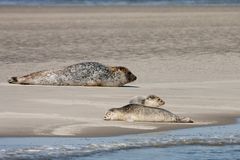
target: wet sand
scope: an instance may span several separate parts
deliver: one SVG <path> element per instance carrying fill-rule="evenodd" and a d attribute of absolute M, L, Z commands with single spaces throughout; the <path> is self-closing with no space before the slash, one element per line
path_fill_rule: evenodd
<path fill-rule="evenodd" d="M 239 103 L 240 87 L 240 20 L 240 7 L 234 7 L 92 7 L 4 7 L 0 9 L 0 88 L 0 136 L 106 136 L 157 131 L 214 124 L 226 124 L 234 122 L 234 118 L 240 115 Z M 127 67 L 139 78 L 135 82 L 119 88 L 81 87 L 27 86 L 11 85 L 6 82 L 9 77 L 26 74 L 30 72 L 64 66 L 85 61 L 97 61 L 109 65 L 122 65 Z M 191 117 L 197 122 L 193 124 L 173 124 L 129 122 L 113 122 L 103 121 L 103 115 L 109 108 L 120 107 L 128 103 L 130 98 L 137 95 L 147 95 L 156 93 L 166 101 L 165 108 L 177 114 Z"/>

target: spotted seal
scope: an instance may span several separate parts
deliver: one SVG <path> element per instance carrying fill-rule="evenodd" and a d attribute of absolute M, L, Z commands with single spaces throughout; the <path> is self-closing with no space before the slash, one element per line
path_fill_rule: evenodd
<path fill-rule="evenodd" d="M 141 104 L 145 106 L 154 107 L 160 107 L 165 104 L 165 101 L 163 100 L 159 97 L 155 95 L 150 95 L 146 97 L 140 96 L 133 97 L 129 102 L 129 104 Z"/>
<path fill-rule="evenodd" d="M 110 67 L 112 66 L 107 66 L 97 62 L 83 62 L 85 63 L 80 63 L 68 66 L 61 69 L 55 70 L 48 70 L 36 72 L 24 76 L 18 77 L 11 77 L 8 81 L 9 83 L 16 84 L 42 85 L 53 85 L 68 86 L 66 85 L 75 86 L 98 86 L 115 87 L 122 86 L 125 84 L 136 80 L 138 78 L 134 74 L 130 72 L 130 70 L 124 67 L 120 66 Z"/>
<path fill-rule="evenodd" d="M 194 123 L 192 122 L 194 121 L 187 117 L 181 117 L 172 113 L 171 112 L 161 108 L 157 108 L 145 106 L 138 104 L 129 104 L 120 108 L 114 108 L 110 109 L 106 112 L 104 116 L 104 120 L 121 121 L 131 121 L 152 122 L 165 122 L 184 123 Z"/>

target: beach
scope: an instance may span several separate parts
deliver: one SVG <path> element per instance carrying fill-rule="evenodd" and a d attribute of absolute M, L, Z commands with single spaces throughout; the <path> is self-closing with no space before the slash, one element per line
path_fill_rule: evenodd
<path fill-rule="evenodd" d="M 240 8 L 232 6 L 184 7 L 155 7 L 121 6 L 95 7 L 31 6 L 0 6 L 0 13 L 0 132 L 0 136 L 71 136 L 86 137 L 109 136 L 153 132 L 210 125 L 217 125 L 234 123 L 236 118 L 240 115 L 239 101 L 240 89 L 240 20 Z M 6 83 L 9 77 L 24 75 L 36 71 L 62 67 L 86 61 L 95 61 L 112 66 L 124 66 L 128 68 L 137 76 L 137 80 L 122 87 L 89 87 L 67 86 L 38 86 L 14 85 Z M 139 95 L 146 96 L 150 94 L 156 94 L 166 101 L 164 108 L 178 115 L 190 117 L 196 122 L 191 124 L 103 121 L 103 116 L 107 109 L 121 107 L 127 104 L 132 97 Z"/>

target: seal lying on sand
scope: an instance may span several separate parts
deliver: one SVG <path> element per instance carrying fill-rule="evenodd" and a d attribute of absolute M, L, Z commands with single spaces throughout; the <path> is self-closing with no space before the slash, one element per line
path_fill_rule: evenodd
<path fill-rule="evenodd" d="M 159 97 L 155 95 L 149 95 L 148 97 L 138 96 L 132 98 L 129 102 L 129 104 L 139 104 L 150 107 L 160 107 L 165 104 L 165 101 L 163 100 Z"/>
<path fill-rule="evenodd" d="M 108 120 L 125 121 L 133 121 L 152 122 L 166 122 L 185 123 L 194 123 L 192 122 L 194 121 L 189 118 L 185 117 L 181 117 L 174 114 L 164 109 L 160 108 L 149 107 L 138 104 L 129 104 L 120 108 L 114 108 L 110 109 L 105 113 L 104 120 Z"/>
<path fill-rule="evenodd" d="M 85 62 L 66 67 L 62 69 L 56 70 L 49 70 L 36 72 L 20 77 L 13 77 L 8 80 L 9 83 L 18 84 L 42 85 L 59 85 L 63 86 L 67 85 L 78 86 L 100 86 L 115 87 L 122 86 L 127 83 L 132 82 L 138 78 L 127 69 L 127 68 L 119 66 L 113 67 L 104 65 L 97 62 Z"/>

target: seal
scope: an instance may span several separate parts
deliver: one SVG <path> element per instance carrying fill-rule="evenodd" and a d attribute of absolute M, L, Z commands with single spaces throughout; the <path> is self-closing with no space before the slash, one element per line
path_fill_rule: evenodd
<path fill-rule="evenodd" d="M 73 86 L 96 86 L 115 87 L 119 87 L 136 80 L 137 78 L 128 68 L 120 66 L 110 67 L 112 66 L 107 66 L 97 62 L 83 62 L 85 63 L 80 63 L 68 66 L 58 70 L 50 70 L 35 72 L 24 76 L 18 77 L 11 77 L 7 82 L 14 84 L 37 85 L 46 85 Z"/>
<path fill-rule="evenodd" d="M 160 107 L 165 104 L 165 101 L 163 100 L 159 97 L 155 95 L 150 95 L 146 97 L 140 96 L 133 97 L 129 102 L 129 104 L 139 104 L 150 107 Z"/>
<path fill-rule="evenodd" d="M 150 122 L 164 122 L 183 123 L 194 123 L 192 122 L 194 121 L 187 117 L 181 117 L 172 113 L 169 111 L 161 108 L 157 108 L 145 106 L 138 104 L 129 104 L 120 108 L 114 108 L 110 109 L 106 112 L 104 116 L 104 120 L 119 121 L 126 121 L 133 122 L 131 121 Z"/>

